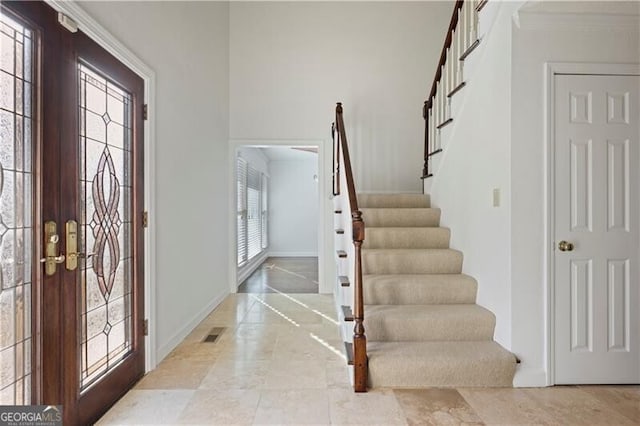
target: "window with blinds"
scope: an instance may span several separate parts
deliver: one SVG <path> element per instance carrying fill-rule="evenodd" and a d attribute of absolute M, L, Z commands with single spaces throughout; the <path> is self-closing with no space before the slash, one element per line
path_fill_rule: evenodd
<path fill-rule="evenodd" d="M 238 156 L 237 167 L 237 262 L 239 267 L 243 266 L 250 260 L 261 253 L 268 247 L 267 232 L 268 215 L 267 192 L 267 176 L 250 166 L 246 161 Z"/>
<path fill-rule="evenodd" d="M 261 173 L 249 166 L 247 180 L 247 239 L 248 259 L 250 260 L 262 251 L 261 242 Z"/>
<path fill-rule="evenodd" d="M 267 194 L 268 184 L 268 180 L 267 176 L 263 174 L 262 177 L 262 182 L 261 195 L 262 199 L 261 226 L 262 235 L 261 233 L 261 245 L 262 249 L 266 249 L 268 246 L 268 236 L 267 232 L 268 212 Z"/>
<path fill-rule="evenodd" d="M 236 175 L 237 181 L 237 260 L 238 266 L 241 266 L 247 262 L 248 258 L 247 243 L 246 245 L 247 235 L 247 223 L 246 219 L 247 215 L 247 182 L 248 166 L 246 161 L 238 157 L 237 162 L 237 171 Z"/>

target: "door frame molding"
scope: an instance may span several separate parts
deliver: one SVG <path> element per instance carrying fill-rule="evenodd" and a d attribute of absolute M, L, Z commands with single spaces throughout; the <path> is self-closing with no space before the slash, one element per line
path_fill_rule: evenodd
<path fill-rule="evenodd" d="M 58 12 L 62 12 L 77 23 L 78 27 L 90 38 L 141 77 L 144 82 L 144 100 L 148 110 L 148 119 L 144 121 L 144 209 L 150 212 L 151 218 L 145 231 L 144 254 L 144 261 L 145 275 L 144 290 L 145 318 L 149 321 L 148 334 L 145 338 L 145 372 L 153 370 L 157 364 L 156 313 L 155 269 L 156 261 L 156 252 L 155 247 L 156 231 L 155 222 L 152 215 L 156 212 L 155 203 L 156 198 L 155 177 L 155 116 L 156 78 L 154 70 L 146 64 L 135 54 L 104 28 L 75 2 L 62 0 L 45 0 L 45 2 Z"/>
<path fill-rule="evenodd" d="M 318 148 L 318 194 L 319 198 L 318 233 L 318 250 L 319 294 L 333 293 L 333 287 L 329 278 L 335 275 L 334 271 L 329 269 L 333 263 L 329 255 L 331 249 L 328 245 L 333 243 L 333 239 L 327 239 L 326 235 L 331 235 L 327 229 L 329 223 L 333 223 L 327 216 L 329 211 L 333 212 L 332 205 L 332 200 L 329 194 L 331 186 L 330 175 L 326 170 L 331 170 L 331 150 L 326 148 L 331 145 L 326 140 L 318 139 L 230 139 L 228 145 L 228 179 L 229 183 L 228 200 L 228 223 L 229 235 L 228 244 L 229 262 L 228 266 L 229 276 L 229 293 L 237 293 L 238 284 L 237 261 L 237 233 L 236 212 L 236 166 L 237 148 L 244 147 L 313 146 Z"/>
<path fill-rule="evenodd" d="M 545 280 L 544 289 L 546 293 L 545 302 L 545 333 L 546 385 L 550 386 L 555 385 L 555 266 L 554 260 L 555 208 L 555 111 L 554 103 L 555 97 L 555 75 L 581 75 L 640 76 L 640 63 L 617 63 L 545 62 L 544 67 L 544 138 L 544 178 L 545 200 L 544 217 L 544 274 Z"/>

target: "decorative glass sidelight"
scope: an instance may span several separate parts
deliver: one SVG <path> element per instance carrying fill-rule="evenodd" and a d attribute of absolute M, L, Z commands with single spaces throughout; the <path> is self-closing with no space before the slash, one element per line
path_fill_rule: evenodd
<path fill-rule="evenodd" d="M 22 405 L 31 403 L 31 358 L 32 346 L 31 319 L 33 214 L 32 127 L 32 111 L 34 87 L 34 32 L 16 19 L 2 11 L 0 19 L 0 251 L 0 405 Z"/>
<path fill-rule="evenodd" d="M 79 251 L 83 254 L 79 263 L 81 292 L 80 296 L 81 358 L 80 388 L 85 389 L 102 377 L 126 357 L 132 348 L 132 314 L 133 308 L 132 285 L 133 274 L 132 261 L 132 217 L 131 213 L 132 197 L 132 97 L 115 83 L 95 70 L 83 64 L 78 65 L 80 130 L 79 141 L 80 163 L 80 182 Z"/>

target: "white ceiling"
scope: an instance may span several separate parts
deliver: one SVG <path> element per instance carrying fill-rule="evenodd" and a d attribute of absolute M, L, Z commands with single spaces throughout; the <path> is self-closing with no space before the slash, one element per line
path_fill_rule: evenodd
<path fill-rule="evenodd" d="M 290 161 L 301 161 L 309 159 L 317 159 L 317 153 L 295 149 L 292 147 L 264 147 L 260 148 L 270 161 L 281 161 L 285 160 Z M 303 147 L 307 149 L 312 147 Z"/>

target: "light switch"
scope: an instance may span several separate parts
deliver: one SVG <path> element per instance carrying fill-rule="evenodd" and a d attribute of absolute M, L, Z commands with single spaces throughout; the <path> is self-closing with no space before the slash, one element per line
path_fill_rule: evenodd
<path fill-rule="evenodd" d="M 500 189 L 498 188 L 494 188 L 493 191 L 493 207 L 499 207 L 500 205 Z"/>

